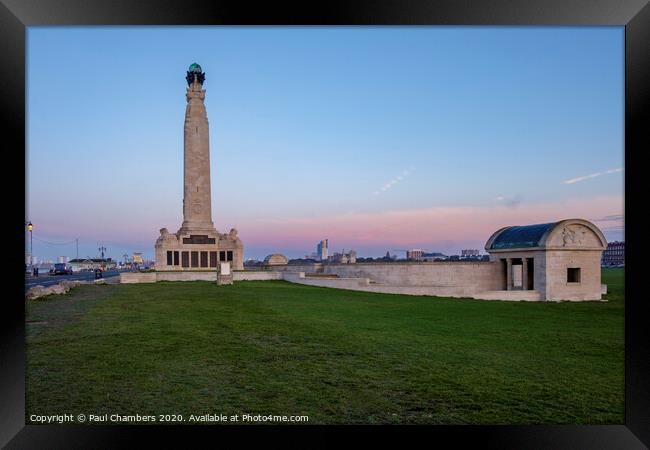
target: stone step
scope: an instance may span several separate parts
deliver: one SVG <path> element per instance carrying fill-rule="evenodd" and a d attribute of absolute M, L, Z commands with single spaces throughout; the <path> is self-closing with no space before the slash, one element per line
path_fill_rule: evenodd
<path fill-rule="evenodd" d="M 472 295 L 474 299 L 490 300 L 525 301 L 541 301 L 541 295 L 539 291 L 533 290 L 498 290 L 496 291 L 486 291 Z"/>

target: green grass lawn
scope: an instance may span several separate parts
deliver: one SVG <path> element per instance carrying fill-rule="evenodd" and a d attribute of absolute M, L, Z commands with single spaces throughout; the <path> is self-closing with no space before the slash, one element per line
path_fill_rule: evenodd
<path fill-rule="evenodd" d="M 297 285 L 282 281 L 240 282 L 227 287 L 208 282 L 184 282 L 129 285 L 82 285 L 64 296 L 26 302 L 27 376 L 27 421 L 31 414 L 183 414 L 251 414 L 309 415 L 309 423 L 544 424 L 622 424 L 624 420 L 624 278 L 622 269 L 603 270 L 603 283 L 609 284 L 608 302 L 558 303 L 505 302 L 377 294 Z"/>

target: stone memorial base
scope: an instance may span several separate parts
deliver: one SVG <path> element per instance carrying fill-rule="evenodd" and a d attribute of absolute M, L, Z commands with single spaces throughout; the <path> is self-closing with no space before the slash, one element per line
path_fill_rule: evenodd
<path fill-rule="evenodd" d="M 243 244 L 237 236 L 237 232 L 234 228 L 228 234 L 201 230 L 201 234 L 183 230 L 173 234 L 163 227 L 155 244 L 155 271 L 197 271 L 216 270 L 221 262 L 229 262 L 233 270 L 243 270 Z"/>

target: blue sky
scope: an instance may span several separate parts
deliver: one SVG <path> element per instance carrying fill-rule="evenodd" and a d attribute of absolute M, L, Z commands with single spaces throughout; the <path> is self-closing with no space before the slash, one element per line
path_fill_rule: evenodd
<path fill-rule="evenodd" d="M 624 27 L 32 27 L 28 29 L 27 219 L 35 223 L 34 236 L 54 242 L 80 239 L 80 256 L 94 256 L 102 242 L 113 257 L 139 250 L 151 257 L 159 228 L 178 229 L 182 220 L 183 121 L 185 106 L 185 70 L 194 61 L 206 72 L 206 105 L 210 127 L 213 217 L 219 231 L 238 228 L 248 259 L 279 251 L 293 257 L 310 253 L 321 238 L 329 238 L 333 249 L 356 248 L 361 255 L 378 256 L 389 250 L 416 247 L 452 253 L 464 248 L 481 248 L 495 227 L 580 216 L 597 222 L 610 240 L 622 238 L 623 198 L 624 112 Z M 35 243 L 36 257 L 74 256 L 74 247 Z"/>

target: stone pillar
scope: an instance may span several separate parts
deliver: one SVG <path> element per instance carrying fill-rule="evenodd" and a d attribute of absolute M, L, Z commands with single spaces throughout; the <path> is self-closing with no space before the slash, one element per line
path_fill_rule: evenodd
<path fill-rule="evenodd" d="M 527 265 L 528 258 L 522 258 L 522 265 L 523 263 L 522 270 L 522 290 L 527 290 L 528 288 L 528 263 Z"/>
<path fill-rule="evenodd" d="M 211 195 L 209 141 L 209 129 L 206 109 L 204 103 L 205 91 L 202 87 L 203 79 L 195 76 L 187 88 L 186 97 L 187 102 L 184 126 L 184 185 L 182 234 L 198 233 L 205 234 L 216 233 L 212 220 L 211 207 Z M 197 74 L 204 75 L 199 66 Z"/>
<path fill-rule="evenodd" d="M 513 285 L 512 274 L 512 259 L 510 258 L 506 258 L 506 290 L 512 290 Z"/>

